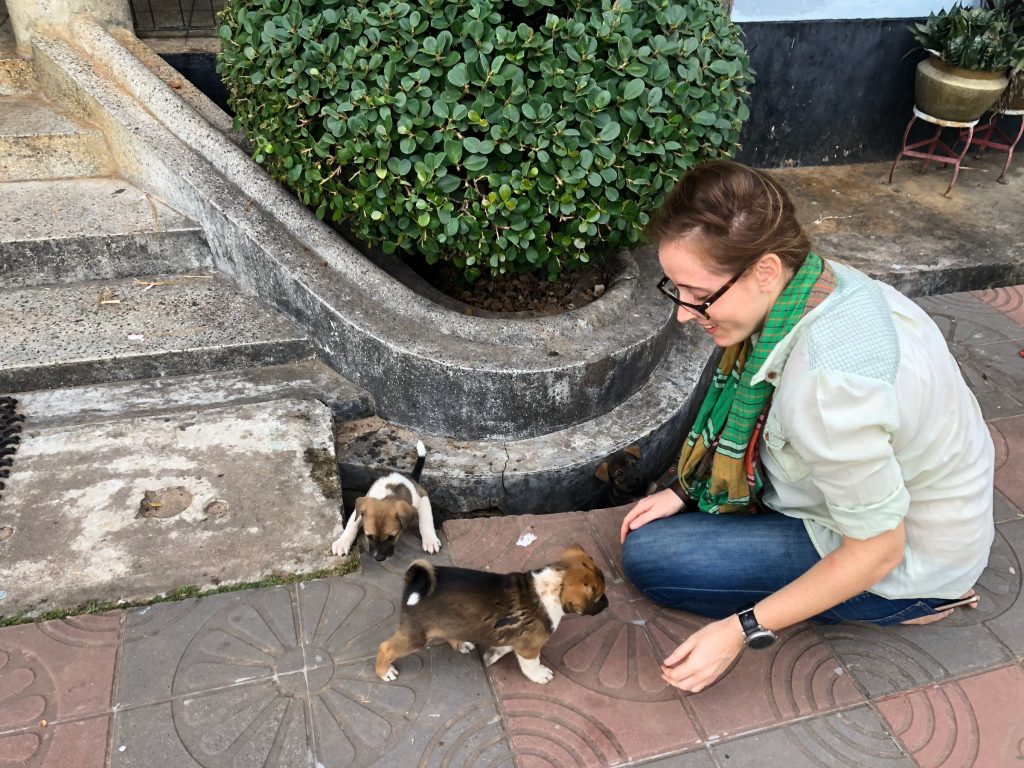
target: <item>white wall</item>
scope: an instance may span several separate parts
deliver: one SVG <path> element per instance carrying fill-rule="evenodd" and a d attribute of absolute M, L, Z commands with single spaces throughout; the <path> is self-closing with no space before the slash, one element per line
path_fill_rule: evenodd
<path fill-rule="evenodd" d="M 956 0 L 733 0 L 732 20 L 739 22 L 758 21 L 849 19 L 892 18 L 908 18 L 925 17 L 931 12 L 951 7 Z M 961 3 L 965 5 L 977 5 L 975 1 Z"/>

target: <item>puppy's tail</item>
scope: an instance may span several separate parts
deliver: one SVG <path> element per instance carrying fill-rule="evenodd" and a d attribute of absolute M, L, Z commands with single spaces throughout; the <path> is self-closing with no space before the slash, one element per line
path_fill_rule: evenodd
<path fill-rule="evenodd" d="M 410 476 L 413 481 L 418 482 L 425 464 L 426 449 L 424 443 L 420 440 L 416 444 L 418 458 Z"/>
<path fill-rule="evenodd" d="M 420 559 L 413 562 L 407 570 L 405 577 L 405 584 L 402 601 L 405 606 L 414 606 L 433 593 L 436 587 L 437 577 L 433 565 L 426 560 Z"/>

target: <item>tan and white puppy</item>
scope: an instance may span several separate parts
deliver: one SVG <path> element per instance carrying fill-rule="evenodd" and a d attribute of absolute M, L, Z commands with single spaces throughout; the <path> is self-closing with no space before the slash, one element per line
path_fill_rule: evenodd
<path fill-rule="evenodd" d="M 432 554 L 439 551 L 441 544 L 435 530 L 431 505 L 426 492 L 418 481 L 424 465 L 426 449 L 420 440 L 417 444 L 417 461 L 410 478 L 396 472 L 377 479 L 366 494 L 356 500 L 355 508 L 341 535 L 332 545 L 332 552 L 339 556 L 347 556 L 361 529 L 365 536 L 368 552 L 376 561 L 383 561 L 393 554 L 401 533 L 413 520 L 417 520 L 424 551 Z"/>
<path fill-rule="evenodd" d="M 396 660 L 422 649 L 432 640 L 442 639 L 460 653 L 468 653 L 478 646 L 484 650 L 484 663 L 489 666 L 510 652 L 514 652 L 523 673 L 533 682 L 544 684 L 552 680 L 553 672 L 540 662 L 540 652 L 566 613 L 594 615 L 608 607 L 603 572 L 580 546 L 574 545 L 565 550 L 557 562 L 532 571 L 501 574 L 453 567 L 435 567 L 425 560 L 416 560 L 406 572 L 398 630 L 380 645 L 375 666 L 376 675 L 387 682 L 397 678 Z"/>

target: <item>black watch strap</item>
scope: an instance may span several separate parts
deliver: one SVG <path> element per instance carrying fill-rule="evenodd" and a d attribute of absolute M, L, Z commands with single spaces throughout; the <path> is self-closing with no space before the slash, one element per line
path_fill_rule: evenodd
<path fill-rule="evenodd" d="M 747 647 L 758 649 L 767 647 L 773 644 L 777 638 L 774 632 L 763 627 L 758 621 L 754 613 L 754 604 L 743 607 L 737 614 L 744 634 L 744 641 Z"/>

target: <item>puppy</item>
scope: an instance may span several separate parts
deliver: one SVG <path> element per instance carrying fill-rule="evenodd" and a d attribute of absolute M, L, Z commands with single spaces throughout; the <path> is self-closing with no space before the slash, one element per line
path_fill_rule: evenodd
<path fill-rule="evenodd" d="M 425 560 L 417 560 L 407 570 L 398 630 L 380 645 L 375 666 L 376 676 L 388 682 L 399 676 L 393 661 L 421 649 L 434 639 L 443 639 L 455 650 L 467 654 L 477 646 L 485 650 L 484 663 L 489 666 L 509 652 L 514 652 L 523 673 L 533 682 L 544 684 L 552 680 L 553 672 L 540 663 L 539 653 L 566 613 L 594 615 L 608 607 L 603 573 L 581 547 L 574 545 L 565 550 L 557 562 L 532 571 L 501 574 L 451 567 L 435 567 Z"/>
<path fill-rule="evenodd" d="M 357 498 L 353 512 L 341 535 L 332 545 L 332 552 L 339 556 L 347 555 L 360 530 L 364 533 L 369 554 L 377 561 L 384 561 L 393 554 L 401 532 L 416 518 L 424 551 L 433 554 L 439 551 L 441 544 L 435 531 L 431 506 L 428 496 L 418 481 L 425 462 L 426 448 L 420 440 L 417 444 L 417 461 L 410 478 L 394 472 L 376 480 L 365 496 Z"/>
<path fill-rule="evenodd" d="M 656 484 L 646 481 L 641 466 L 641 452 L 638 446 L 631 445 L 610 455 L 606 460 L 599 465 L 595 473 L 597 478 L 608 484 L 607 495 L 610 506 L 618 506 L 630 503 L 656 491 Z"/>

